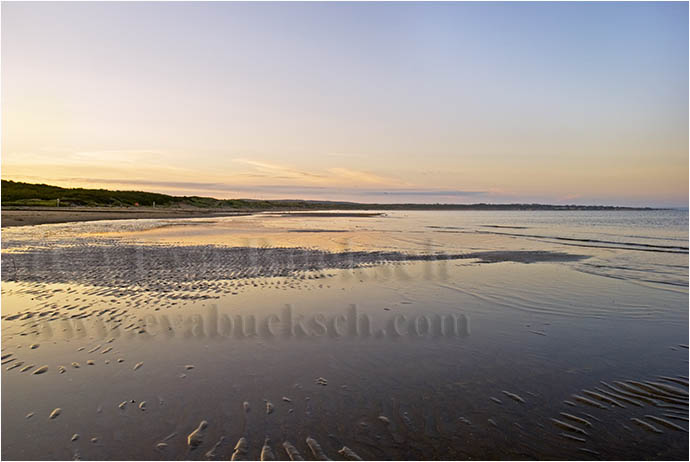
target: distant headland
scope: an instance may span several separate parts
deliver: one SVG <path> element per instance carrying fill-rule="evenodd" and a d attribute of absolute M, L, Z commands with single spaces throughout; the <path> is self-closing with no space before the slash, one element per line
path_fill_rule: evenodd
<path fill-rule="evenodd" d="M 267 200 L 239 198 L 235 199 L 221 199 L 197 196 L 175 196 L 153 192 L 76 188 L 65 188 L 51 185 L 2 180 L 1 199 L 3 208 L 8 207 L 133 207 L 180 208 L 229 209 L 238 211 L 275 210 L 557 210 L 656 210 L 649 207 L 628 207 L 604 205 L 562 205 L 531 203 L 483 203 L 463 204 L 441 203 L 364 203 L 340 201 L 289 199 Z"/>

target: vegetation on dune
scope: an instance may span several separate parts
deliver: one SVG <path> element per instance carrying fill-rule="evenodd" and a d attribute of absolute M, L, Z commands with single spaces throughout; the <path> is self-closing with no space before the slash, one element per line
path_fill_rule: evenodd
<path fill-rule="evenodd" d="M 168 205 L 174 202 L 175 197 L 162 194 L 133 191 L 111 191 L 103 189 L 66 188 L 43 184 L 34 184 L 2 180 L 1 192 L 2 192 L 2 205 L 33 205 L 56 206 L 59 198 L 61 205 L 90 205 L 133 206 L 137 204 L 144 206 L 151 206 L 154 202 L 158 205 Z"/>
<path fill-rule="evenodd" d="M 208 197 L 192 196 L 174 196 L 163 194 L 138 191 L 116 191 L 101 189 L 67 188 L 43 184 L 33 184 L 6 180 L 2 180 L 2 206 L 57 206 L 59 201 L 60 206 L 118 206 L 122 207 L 145 206 L 167 207 L 186 206 L 205 208 L 223 208 L 263 210 L 268 209 L 321 209 L 325 203 L 298 200 L 290 201 L 235 199 L 221 200 Z"/>
<path fill-rule="evenodd" d="M 349 202 L 290 200 L 217 199 L 197 196 L 179 196 L 137 191 L 114 191 L 102 189 L 66 188 L 43 184 L 32 184 L 2 179 L 2 206 L 57 206 L 58 200 L 61 206 L 118 206 L 123 207 L 144 206 L 169 207 L 190 206 L 204 208 L 215 208 L 253 210 L 406 210 L 642 210 L 646 208 L 599 206 L 527 204 L 408 204 L 369 204 Z"/>

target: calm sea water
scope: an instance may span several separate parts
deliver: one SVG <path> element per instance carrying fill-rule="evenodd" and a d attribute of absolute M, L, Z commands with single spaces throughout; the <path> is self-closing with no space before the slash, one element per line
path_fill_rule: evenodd
<path fill-rule="evenodd" d="M 267 436 L 278 458 L 287 459 L 281 443 L 290 440 L 304 456 L 311 456 L 304 438 L 314 437 L 331 458 L 342 459 L 337 451 L 345 445 L 366 459 L 488 459 L 687 458 L 688 294 L 688 211 L 575 212 L 389 212 L 373 217 L 265 214 L 217 219 L 112 221 L 3 229 L 2 288 L 2 456 L 12 459 L 227 459 L 240 436 L 249 440 L 249 458 L 257 458 Z M 205 419 L 208 423 L 201 446 L 190 450 L 186 438 Z M 432 260 L 362 257 L 372 252 L 438 256 Z M 355 266 L 326 264 L 321 251 L 350 256 Z M 678 389 L 671 392 L 619 391 L 663 382 Z M 490 260 L 438 257 L 493 252 Z M 675 428 L 650 420 L 649 415 L 679 425 Z M 606 402 L 606 392 L 625 397 Z M 58 418 L 47 417 L 56 407 L 62 409 Z M 653 424 L 658 434 L 632 418 Z M 566 428 L 562 422 L 581 428 L 586 434 Z M 587 420 L 589 427 L 562 414 Z M 48 372 L 31 374 L 45 364 Z"/>

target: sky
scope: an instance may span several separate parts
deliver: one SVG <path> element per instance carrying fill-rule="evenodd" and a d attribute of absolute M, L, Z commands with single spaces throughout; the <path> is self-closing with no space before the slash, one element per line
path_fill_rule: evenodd
<path fill-rule="evenodd" d="M 118 3 L 2 2 L 2 178 L 70 186 L 145 190 L 180 195 L 201 195 L 222 198 L 299 198 L 369 202 L 494 203 L 523 202 L 664 206 L 688 206 L 688 3 L 675 3 Z"/>

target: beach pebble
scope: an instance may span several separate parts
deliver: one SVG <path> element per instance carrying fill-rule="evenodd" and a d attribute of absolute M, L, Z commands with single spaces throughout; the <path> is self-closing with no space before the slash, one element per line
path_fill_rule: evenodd
<path fill-rule="evenodd" d="M 302 461 L 304 460 L 297 449 L 290 443 L 290 442 L 287 441 L 283 442 L 283 446 L 290 460 L 295 461 Z"/>
<path fill-rule="evenodd" d="M 512 393 L 508 391 L 503 390 L 502 393 L 509 397 L 515 401 L 521 403 L 525 403 L 524 399 L 516 394 Z"/>
<path fill-rule="evenodd" d="M 50 419 L 54 419 L 60 415 L 61 413 L 61 408 L 56 408 L 50 413 L 49 418 Z"/>
<path fill-rule="evenodd" d="M 349 460 L 355 461 L 359 461 L 364 460 L 359 456 L 347 446 L 344 446 L 337 452 L 345 458 Z"/>
<path fill-rule="evenodd" d="M 48 371 L 48 367 L 49 366 L 45 365 L 38 368 L 32 372 L 33 375 L 37 375 L 42 374 Z"/>
<path fill-rule="evenodd" d="M 311 437 L 307 437 L 306 442 L 313 454 L 316 460 L 328 461 L 332 459 L 328 458 L 319 444 L 315 439 Z"/>
<path fill-rule="evenodd" d="M 233 461 L 245 460 L 247 455 L 248 449 L 248 443 L 245 437 L 241 437 L 235 446 L 234 451 L 230 459 Z"/>
<path fill-rule="evenodd" d="M 260 455 L 260 460 L 263 461 L 272 461 L 276 460 L 275 456 L 270 445 L 270 441 L 269 438 L 266 438 L 262 447 Z"/>
<path fill-rule="evenodd" d="M 21 361 L 15 363 L 6 369 L 8 371 L 9 371 L 15 368 L 21 367 L 24 363 Z"/>
<path fill-rule="evenodd" d="M 188 435 L 187 440 L 188 446 L 193 449 L 197 447 L 202 444 L 205 432 L 204 430 L 208 427 L 208 423 L 205 419 L 199 423 L 197 428 L 191 433 Z"/>

